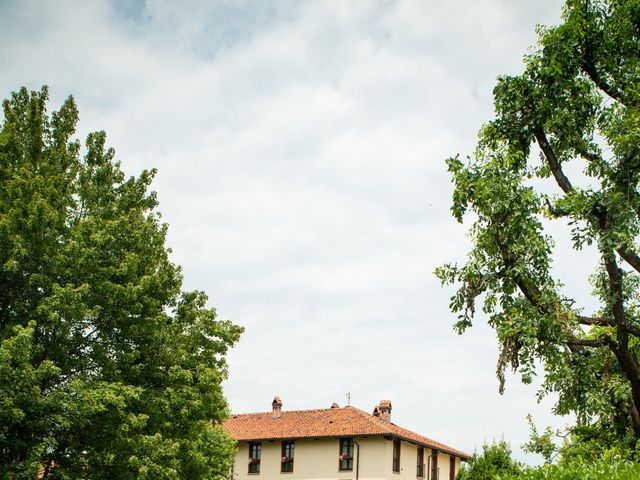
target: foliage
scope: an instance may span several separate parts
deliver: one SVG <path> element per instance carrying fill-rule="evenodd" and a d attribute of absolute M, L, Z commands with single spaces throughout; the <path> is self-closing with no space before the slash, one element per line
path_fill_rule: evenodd
<path fill-rule="evenodd" d="M 640 227 L 640 0 L 567 0 L 561 26 L 539 29 L 539 45 L 525 57 L 525 71 L 521 75 L 500 77 L 494 90 L 495 119 L 482 127 L 473 159 L 462 161 L 458 156 L 447 161 L 454 183 L 452 214 L 460 223 L 471 217 L 470 235 L 474 245 L 464 265 L 446 264 L 435 272 L 444 283 L 459 286 L 449 307 L 460 316 L 455 328 L 461 333 L 471 326 L 479 302 L 501 345 L 496 369 L 502 393 L 507 369 L 518 371 L 526 384 L 531 381 L 539 361 L 545 373 L 541 394 L 557 393 L 556 414 L 575 413 L 579 429 L 572 439 L 585 435 L 600 444 L 613 440 L 622 448 L 634 449 L 640 437 L 640 365 L 638 358 L 640 331 L 640 255 L 637 250 Z M 553 272 L 554 241 L 549 232 L 553 222 L 569 227 L 573 248 L 587 257 L 585 245 L 598 252 L 599 266 L 590 279 L 599 310 L 587 313 L 566 291 Z"/>
<path fill-rule="evenodd" d="M 511 449 L 509 445 L 506 441 L 502 440 L 501 441 L 483 445 L 481 454 L 475 453 L 463 467 L 455 478 L 458 480 L 483 480 L 494 479 L 500 477 L 509 478 L 516 477 L 522 472 L 522 466 L 517 462 L 511 458 Z"/>
<path fill-rule="evenodd" d="M 553 465 L 547 464 L 539 467 L 527 468 L 518 476 L 513 478 L 520 480 L 632 480 L 636 480 L 640 479 L 640 463 L 635 463 L 616 455 L 610 455 L 606 452 L 601 458 L 595 461 L 590 461 L 580 460 L 572 462 L 562 462 Z"/>
<path fill-rule="evenodd" d="M 528 415 L 527 418 L 530 429 L 530 439 L 527 443 L 523 445 L 523 449 L 528 452 L 540 454 L 544 459 L 549 464 L 558 453 L 558 448 L 554 440 L 554 438 L 562 436 L 560 431 L 551 429 L 551 427 L 547 427 L 542 433 L 539 433 L 531 415 Z"/>
<path fill-rule="evenodd" d="M 47 114 L 48 89 L 30 93 L 24 88 L 3 103 L 5 120 L 0 126 L 0 478 L 33 479 L 42 466 L 45 478 L 139 479 L 220 478 L 228 473 L 235 447 L 218 426 L 229 412 L 220 386 L 227 373 L 225 353 L 238 339 L 242 329 L 229 322 L 217 320 L 215 310 L 206 307 L 207 296 L 202 292 L 183 292 L 180 268 L 170 262 L 165 242 L 167 226 L 160 221 L 155 193 L 148 190 L 155 171 L 144 171 L 137 177 L 126 178 L 111 149 L 105 147 L 105 132 L 88 134 L 84 155 L 79 141 L 72 139 L 78 118 L 77 107 L 70 96 L 56 113 Z"/>
<path fill-rule="evenodd" d="M 640 463 L 629 460 L 625 455 L 614 449 L 606 450 L 600 449 L 597 456 L 590 458 L 576 458 L 568 459 L 564 456 L 558 463 L 552 464 L 548 463 L 535 467 L 527 467 L 511 458 L 511 450 L 508 444 L 503 440 L 498 442 L 483 445 L 483 450 L 481 454 L 474 454 L 468 462 L 458 473 L 455 480 L 602 480 L 640 480 Z"/>

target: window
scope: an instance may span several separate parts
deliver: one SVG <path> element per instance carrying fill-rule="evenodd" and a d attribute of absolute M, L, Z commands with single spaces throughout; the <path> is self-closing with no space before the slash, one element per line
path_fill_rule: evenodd
<path fill-rule="evenodd" d="M 353 453 L 354 443 L 352 438 L 344 438 L 340 439 L 339 446 L 339 470 L 344 471 L 351 471 L 353 468 Z"/>
<path fill-rule="evenodd" d="M 416 476 L 419 477 L 424 478 L 424 448 L 422 447 L 418 447 L 417 450 L 417 471 Z"/>
<path fill-rule="evenodd" d="M 434 450 L 433 452 L 432 450 L 431 461 L 431 480 L 438 480 L 439 476 L 438 457 L 438 452 Z"/>
<path fill-rule="evenodd" d="M 249 461 L 248 474 L 260 474 L 260 466 L 261 444 L 258 442 L 249 442 Z"/>
<path fill-rule="evenodd" d="M 455 480 L 456 459 L 454 456 L 450 456 L 450 480 Z"/>
<path fill-rule="evenodd" d="M 293 441 L 283 441 L 281 451 L 281 473 L 289 473 L 293 472 L 295 443 Z"/>
<path fill-rule="evenodd" d="M 398 438 L 393 441 L 393 472 L 399 473 L 400 471 L 400 458 L 401 442 Z"/>

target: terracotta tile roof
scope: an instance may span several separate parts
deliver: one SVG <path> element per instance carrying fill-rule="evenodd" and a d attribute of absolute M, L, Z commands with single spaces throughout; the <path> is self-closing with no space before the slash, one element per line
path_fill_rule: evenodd
<path fill-rule="evenodd" d="M 239 441 L 278 440 L 283 439 L 337 437 L 355 436 L 359 437 L 370 436 L 389 436 L 398 438 L 462 458 L 466 460 L 471 456 L 437 441 L 421 435 L 353 407 L 349 407 L 337 408 L 291 411 L 282 411 L 279 418 L 273 418 L 272 412 L 267 412 L 232 415 L 229 419 L 224 422 L 223 427 L 231 437 Z"/>

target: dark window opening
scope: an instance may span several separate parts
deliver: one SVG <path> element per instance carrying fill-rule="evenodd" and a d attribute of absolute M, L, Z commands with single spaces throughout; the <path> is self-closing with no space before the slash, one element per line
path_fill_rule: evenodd
<path fill-rule="evenodd" d="M 400 471 L 400 460 L 401 442 L 399 439 L 395 439 L 393 445 L 393 472 L 399 473 Z"/>
<path fill-rule="evenodd" d="M 438 466 L 438 453 L 437 451 L 433 451 L 431 457 L 431 480 L 438 480 L 439 467 Z"/>
<path fill-rule="evenodd" d="M 282 441 L 281 456 L 281 473 L 289 473 L 293 472 L 295 443 L 294 441 Z"/>
<path fill-rule="evenodd" d="M 417 452 L 417 469 L 416 476 L 419 477 L 424 478 L 424 448 L 422 447 L 418 447 Z"/>
<path fill-rule="evenodd" d="M 354 443 L 352 438 L 344 438 L 340 439 L 339 448 L 339 470 L 344 471 L 351 471 L 353 468 L 353 457 Z"/>
<path fill-rule="evenodd" d="M 256 474 L 260 473 L 260 467 L 261 445 L 259 442 L 249 442 L 249 460 L 248 473 L 252 474 Z"/>

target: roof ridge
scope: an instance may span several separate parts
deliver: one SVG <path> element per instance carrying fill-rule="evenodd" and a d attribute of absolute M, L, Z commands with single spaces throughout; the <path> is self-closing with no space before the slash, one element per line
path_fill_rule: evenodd
<path fill-rule="evenodd" d="M 231 412 L 229 418 L 235 418 L 243 416 L 262 415 L 272 414 L 274 411 L 264 411 L 260 412 L 256 412 L 236 413 Z M 332 410 L 336 410 L 328 407 L 323 409 L 310 409 L 288 410 L 283 410 L 279 413 L 283 414 L 290 413 L 315 412 Z M 341 408 L 347 408 L 346 406 Z"/>

